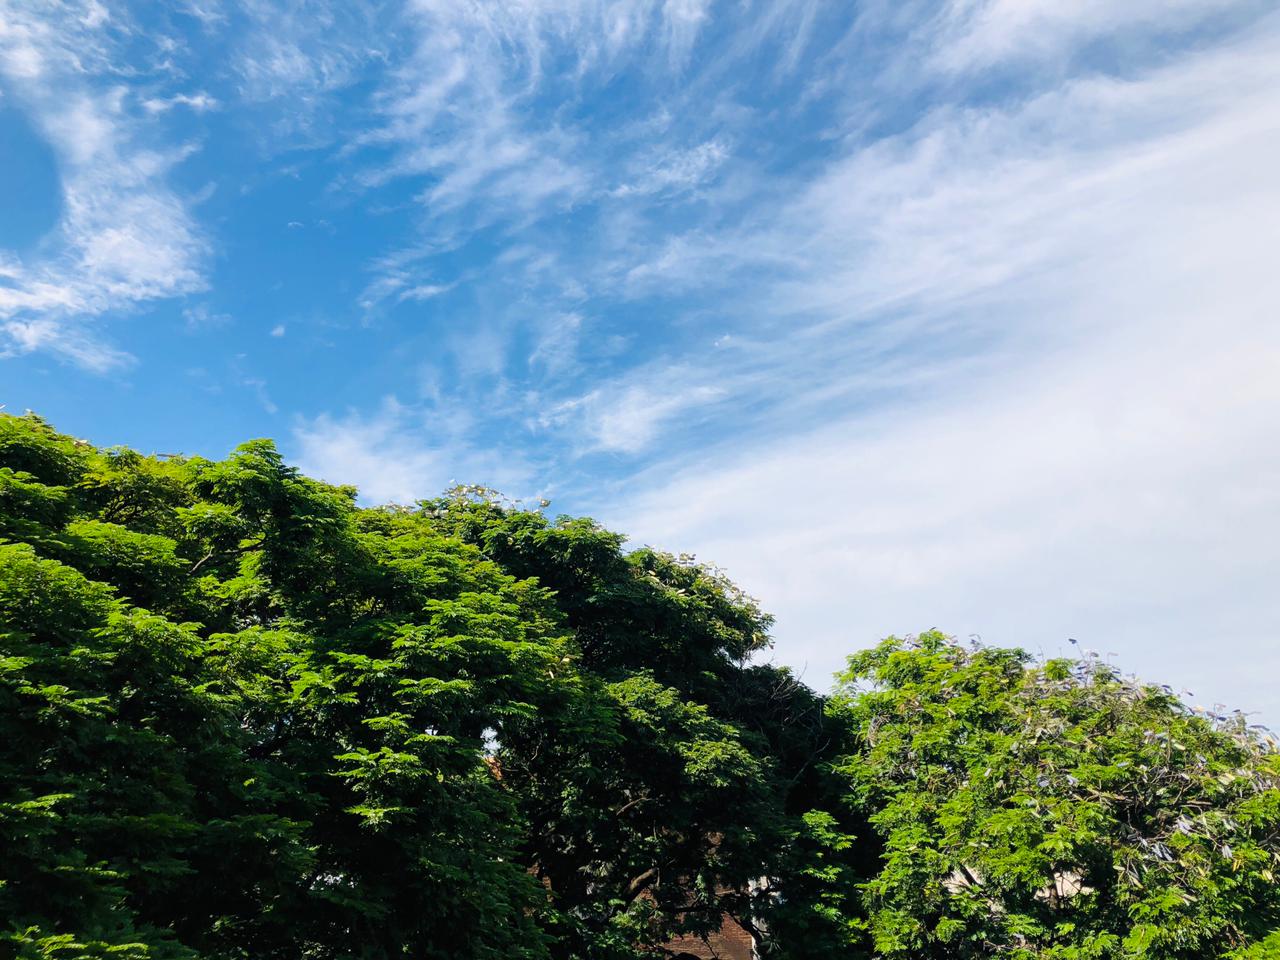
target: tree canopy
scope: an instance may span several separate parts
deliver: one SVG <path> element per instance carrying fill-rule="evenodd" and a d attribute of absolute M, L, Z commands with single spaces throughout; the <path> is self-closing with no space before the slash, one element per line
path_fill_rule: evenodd
<path fill-rule="evenodd" d="M 893 957 L 1128 958 L 1163 960 L 1242 956 L 1271 935 L 1270 950 L 1280 948 L 1280 892 L 1275 875 L 1280 847 L 1280 761 L 1271 736 L 1239 715 L 1224 716 L 1188 710 L 1169 690 L 1125 679 L 1094 655 L 1034 664 L 1021 651 L 961 648 L 935 632 L 911 642 L 891 640 L 853 658 L 831 709 L 848 715 L 858 748 L 836 765 L 884 846 L 878 871 L 864 886 L 868 929 L 879 955 Z"/>
<path fill-rule="evenodd" d="M 770 618 L 716 568 L 650 548 L 625 550 L 624 538 L 585 518 L 553 517 L 473 487 L 409 506 L 360 507 L 354 490 L 305 478 L 266 440 L 249 441 L 222 462 L 98 448 L 58 432 L 38 417 L 0 415 L 0 955 L 65 958 L 629 958 L 661 956 L 675 935 L 709 935 L 729 919 L 751 933 L 764 957 L 1254 958 L 1280 955 L 1280 769 L 1273 740 L 1241 718 L 1197 715 L 1166 691 L 1125 679 L 1095 660 L 1034 662 L 1018 651 L 961 648 L 937 633 L 855 654 L 835 696 L 820 695 L 759 655 L 769 644 Z"/>

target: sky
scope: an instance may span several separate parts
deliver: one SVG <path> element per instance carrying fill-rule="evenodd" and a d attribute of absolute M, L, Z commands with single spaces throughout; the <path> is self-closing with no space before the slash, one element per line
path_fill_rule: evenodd
<path fill-rule="evenodd" d="M 633 539 L 719 564 L 776 616 L 774 657 L 822 689 L 854 648 L 931 628 L 1053 656 L 1083 646 L 1206 707 L 1218 703 L 1280 721 L 1280 10 L 1253 0 L 416 0 L 394 3 L 197 0 L 160 4 L 0 0 L 0 402 L 99 444 L 220 457 L 248 438 L 269 436 L 310 475 L 359 486 L 364 503 L 410 502 L 464 481 L 552 501 L 551 513 L 589 514 Z"/>

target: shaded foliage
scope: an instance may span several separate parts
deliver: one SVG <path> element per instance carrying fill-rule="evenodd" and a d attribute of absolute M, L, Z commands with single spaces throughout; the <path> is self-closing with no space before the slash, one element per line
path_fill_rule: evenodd
<path fill-rule="evenodd" d="M 601 956 L 606 941 L 625 953 L 637 944 L 658 946 L 677 932 L 706 933 L 718 928 L 726 914 L 760 935 L 763 949 L 770 947 L 764 931 L 795 911 L 778 896 L 785 877 L 794 874 L 806 814 L 818 797 L 836 743 L 821 699 L 783 668 L 749 661 L 768 644 L 769 617 L 717 569 L 647 548 L 622 553 L 622 538 L 585 519 L 546 516 L 502 501 L 490 491 L 471 487 L 423 505 L 423 511 L 517 576 L 533 577 L 553 591 L 557 611 L 573 642 L 581 674 L 613 703 L 605 724 L 585 734 L 545 725 L 532 731 L 536 742 L 506 735 L 501 759 L 528 826 L 525 855 L 547 887 L 552 902 L 576 932 L 570 938 L 585 955 Z"/>

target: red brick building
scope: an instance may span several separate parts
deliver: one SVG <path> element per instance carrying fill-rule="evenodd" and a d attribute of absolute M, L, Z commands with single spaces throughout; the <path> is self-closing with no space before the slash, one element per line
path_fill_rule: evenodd
<path fill-rule="evenodd" d="M 673 957 L 685 960 L 692 958 L 699 960 L 755 960 L 753 936 L 727 915 L 723 920 L 721 930 L 708 935 L 705 939 L 689 936 L 682 937 L 668 943 L 665 948 Z"/>

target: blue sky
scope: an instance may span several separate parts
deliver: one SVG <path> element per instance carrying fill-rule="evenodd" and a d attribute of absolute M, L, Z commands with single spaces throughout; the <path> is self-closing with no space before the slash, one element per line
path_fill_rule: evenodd
<path fill-rule="evenodd" d="M 421 0 L 400 4 L 191 0 L 187 4 L 0 3 L 0 401 L 99 443 L 218 456 L 248 437 L 269 436 L 312 474 L 360 486 L 368 503 L 432 495 L 455 481 L 483 483 L 601 519 L 635 538 L 719 562 L 778 615 L 776 655 L 821 687 L 853 646 L 932 627 L 1057 654 L 1072 636 L 1146 676 L 1280 720 L 1280 444 L 1280 21 L 1273 4 L 1240 0 L 866 0 L 632 0 Z"/>

